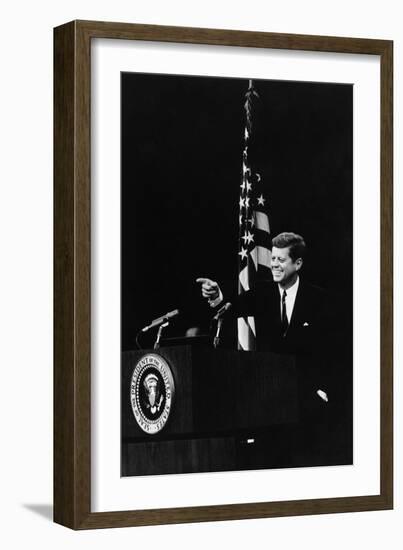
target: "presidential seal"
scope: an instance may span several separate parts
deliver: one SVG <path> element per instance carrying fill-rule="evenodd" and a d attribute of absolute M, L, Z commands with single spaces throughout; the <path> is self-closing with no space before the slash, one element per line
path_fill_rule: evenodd
<path fill-rule="evenodd" d="M 130 390 L 130 396 L 132 408 L 135 420 L 141 429 L 148 434 L 154 434 L 162 430 L 168 419 L 171 411 L 174 392 L 174 381 L 172 372 L 166 360 L 157 354 L 150 353 L 143 356 L 137 363 L 132 374 Z"/>

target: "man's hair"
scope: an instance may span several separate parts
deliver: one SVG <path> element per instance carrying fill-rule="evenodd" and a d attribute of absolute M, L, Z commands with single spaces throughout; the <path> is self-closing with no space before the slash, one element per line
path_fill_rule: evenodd
<path fill-rule="evenodd" d="M 283 232 L 278 235 L 272 239 L 272 246 L 278 248 L 289 248 L 289 254 L 292 260 L 295 261 L 299 258 L 304 258 L 305 253 L 306 249 L 306 245 L 303 237 L 297 234 L 289 232 Z"/>

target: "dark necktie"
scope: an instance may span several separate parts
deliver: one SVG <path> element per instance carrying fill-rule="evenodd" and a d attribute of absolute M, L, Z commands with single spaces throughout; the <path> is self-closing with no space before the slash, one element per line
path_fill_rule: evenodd
<path fill-rule="evenodd" d="M 286 291 L 284 290 L 282 295 L 281 312 L 281 321 L 282 333 L 284 337 L 286 333 L 289 325 L 286 310 L 286 304 L 285 300 L 287 295 Z"/>

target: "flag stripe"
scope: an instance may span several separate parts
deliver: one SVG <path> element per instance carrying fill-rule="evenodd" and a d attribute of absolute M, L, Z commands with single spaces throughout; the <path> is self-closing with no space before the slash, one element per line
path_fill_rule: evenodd
<path fill-rule="evenodd" d="M 248 324 L 254 336 L 255 338 L 256 336 L 255 321 L 254 317 L 248 316 Z"/>
<path fill-rule="evenodd" d="M 249 283 L 248 270 L 248 266 L 246 266 L 239 274 L 239 280 L 243 290 L 245 291 L 249 290 Z"/>
<path fill-rule="evenodd" d="M 255 269 L 256 270 L 258 269 L 257 252 L 257 250 L 255 246 L 250 252 L 250 257 L 252 258 Z"/>
<path fill-rule="evenodd" d="M 267 214 L 256 210 L 255 214 L 255 218 L 256 228 L 266 232 L 270 234 L 269 220 Z"/>
<path fill-rule="evenodd" d="M 255 229 L 254 232 L 254 242 L 251 244 L 254 246 L 259 246 L 264 247 L 268 249 L 270 249 L 271 245 L 271 241 L 270 236 L 268 233 L 264 231 L 260 231 L 259 229 Z"/>
<path fill-rule="evenodd" d="M 269 267 L 271 262 L 271 252 L 268 248 L 259 246 L 256 247 L 257 251 L 258 264 L 267 267 Z"/>
<path fill-rule="evenodd" d="M 249 325 L 244 318 L 238 318 L 238 340 L 239 346 L 242 350 L 246 351 L 250 350 L 251 344 L 251 335 L 253 335 Z"/>
<path fill-rule="evenodd" d="M 271 262 L 271 252 L 268 248 L 261 246 L 257 246 L 250 251 L 250 257 L 252 258 L 256 272 L 259 268 L 259 266 L 269 267 Z M 247 267 L 240 272 L 239 276 L 242 286 L 245 291 L 250 289 L 248 277 L 247 272 Z"/>

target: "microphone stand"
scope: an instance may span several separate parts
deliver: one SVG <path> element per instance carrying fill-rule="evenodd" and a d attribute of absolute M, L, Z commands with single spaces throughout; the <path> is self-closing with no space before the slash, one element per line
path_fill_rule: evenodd
<path fill-rule="evenodd" d="M 214 348 L 218 348 L 220 341 L 220 334 L 223 322 L 224 316 L 228 310 L 233 306 L 230 302 L 227 302 L 219 309 L 217 313 L 214 317 L 213 320 L 217 320 L 217 327 L 216 334 L 213 341 Z"/>
<path fill-rule="evenodd" d="M 166 322 L 160 325 L 158 331 L 156 341 L 155 341 L 153 349 L 159 349 L 160 345 L 160 341 L 163 329 L 169 326 L 169 321 L 166 321 Z"/>
<path fill-rule="evenodd" d="M 219 318 L 217 321 L 217 327 L 216 334 L 213 341 L 213 345 L 215 349 L 219 346 L 220 342 L 220 334 L 223 322 L 223 317 L 219 317 Z"/>

